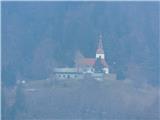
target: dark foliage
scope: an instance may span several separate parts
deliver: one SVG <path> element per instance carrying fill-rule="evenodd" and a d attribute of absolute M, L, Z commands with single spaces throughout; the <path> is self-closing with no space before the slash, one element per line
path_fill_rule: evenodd
<path fill-rule="evenodd" d="M 11 66 L 7 66 L 6 68 L 2 68 L 2 74 L 1 72 L 2 77 L 1 75 L 2 79 L 2 84 L 8 87 L 13 86 L 15 86 L 16 82 L 16 73 L 15 68 L 14 68 Z"/>
<path fill-rule="evenodd" d="M 96 46 L 99 33 L 101 32 L 103 35 L 104 49 L 109 67 L 120 76 L 124 78 L 128 77 L 132 79 L 132 75 L 139 76 L 146 76 L 140 81 L 146 80 L 152 83 L 158 83 L 158 50 L 159 46 L 158 42 L 159 36 L 159 6 L 158 2 L 42 2 L 2 2 L 2 66 L 5 66 L 9 64 L 15 65 L 15 68 L 27 77 L 41 79 L 45 78 L 49 74 L 48 65 L 45 65 L 54 59 L 59 65 L 73 66 L 74 57 L 75 51 L 80 50 L 85 56 L 92 57 L 95 55 Z M 49 38 L 49 42 L 45 41 Z M 135 75 L 140 72 L 142 74 Z M 137 66 L 140 66 L 137 71 Z M 135 68 L 131 69 L 133 65 Z M 114 61 L 117 64 L 113 64 Z"/>
<path fill-rule="evenodd" d="M 96 61 L 94 68 L 95 66 L 95 72 L 99 73 L 103 73 L 103 69 L 104 67 L 102 63 L 101 62 L 101 58 L 97 58 Z"/>

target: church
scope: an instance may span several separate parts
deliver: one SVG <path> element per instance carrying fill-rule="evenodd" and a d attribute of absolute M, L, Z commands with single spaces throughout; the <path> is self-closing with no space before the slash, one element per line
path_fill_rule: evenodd
<path fill-rule="evenodd" d="M 116 76 L 115 75 L 110 73 L 109 68 L 109 67 L 106 61 L 106 56 L 103 47 L 102 35 L 100 35 L 98 41 L 96 53 L 94 58 L 84 58 L 86 57 L 78 58 L 75 62 L 75 67 L 69 68 L 71 67 L 58 68 L 54 68 L 54 77 L 57 79 L 82 79 L 86 77 L 87 76 L 93 78 L 97 80 L 103 80 L 107 78 L 112 79 L 114 78 L 115 80 Z"/>
<path fill-rule="evenodd" d="M 76 67 L 80 72 L 86 72 L 84 73 L 92 72 L 96 72 L 95 69 L 97 60 L 98 61 L 99 59 L 99 61 L 102 66 L 102 72 L 106 73 L 104 74 L 109 74 L 109 68 L 105 58 L 105 54 L 103 49 L 102 36 L 101 34 L 99 37 L 97 50 L 96 51 L 95 58 L 84 58 L 77 60 Z"/>

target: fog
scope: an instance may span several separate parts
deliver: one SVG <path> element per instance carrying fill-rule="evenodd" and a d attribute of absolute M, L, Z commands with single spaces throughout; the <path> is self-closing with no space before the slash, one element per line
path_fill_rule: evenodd
<path fill-rule="evenodd" d="M 15 98 L 17 102 L 12 110 L 16 112 L 8 114 L 8 120 L 15 118 L 16 120 L 27 119 L 25 120 L 32 119 L 47 119 L 99 119 L 116 119 L 129 120 L 127 119 L 143 120 L 148 119 L 157 120 L 160 118 L 159 113 L 159 87 L 154 87 L 148 84 L 143 84 L 143 86 L 138 86 L 130 80 L 119 81 L 115 80 L 101 81 L 97 81 L 93 79 L 75 80 L 61 81 L 53 80 L 49 81 L 47 80 L 45 81 L 38 81 L 26 83 L 25 85 L 21 86 L 23 92 L 19 93 L 18 97 Z"/>
<path fill-rule="evenodd" d="M 2 120 L 27 120 L 80 119 L 87 119 L 132 120 L 156 120 L 160 119 L 159 112 L 160 105 L 159 97 L 160 93 L 159 88 L 159 21 L 159 2 L 6 2 L 2 1 L 2 41 L 1 45 L 2 49 L 2 61 L 1 65 L 2 77 Z M 53 77 L 53 69 L 57 67 L 74 67 L 77 54 L 80 51 L 81 57 L 88 58 L 94 58 L 96 51 L 98 38 L 101 33 L 103 37 L 103 47 L 106 58 L 105 59 L 109 67 L 110 72 L 118 77 L 114 80 L 106 80 L 98 81 L 93 78 L 85 78 L 78 80 L 74 79 L 70 80 L 58 80 Z"/>

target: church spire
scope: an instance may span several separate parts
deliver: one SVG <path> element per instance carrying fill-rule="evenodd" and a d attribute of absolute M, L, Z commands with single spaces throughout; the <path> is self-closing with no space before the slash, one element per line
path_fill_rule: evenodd
<path fill-rule="evenodd" d="M 102 39 L 102 35 L 100 34 L 99 36 L 98 45 L 96 53 L 96 58 L 106 59 L 105 58 L 103 47 Z"/>
<path fill-rule="evenodd" d="M 99 35 L 98 45 L 98 49 L 103 49 L 102 38 L 102 34 Z"/>

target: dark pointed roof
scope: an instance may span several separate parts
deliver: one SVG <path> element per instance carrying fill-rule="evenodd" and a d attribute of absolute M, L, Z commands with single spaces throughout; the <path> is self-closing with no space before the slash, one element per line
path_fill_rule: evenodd
<path fill-rule="evenodd" d="M 98 42 L 98 47 L 96 53 L 99 54 L 104 54 L 103 46 L 102 39 L 102 35 L 100 34 Z"/>

